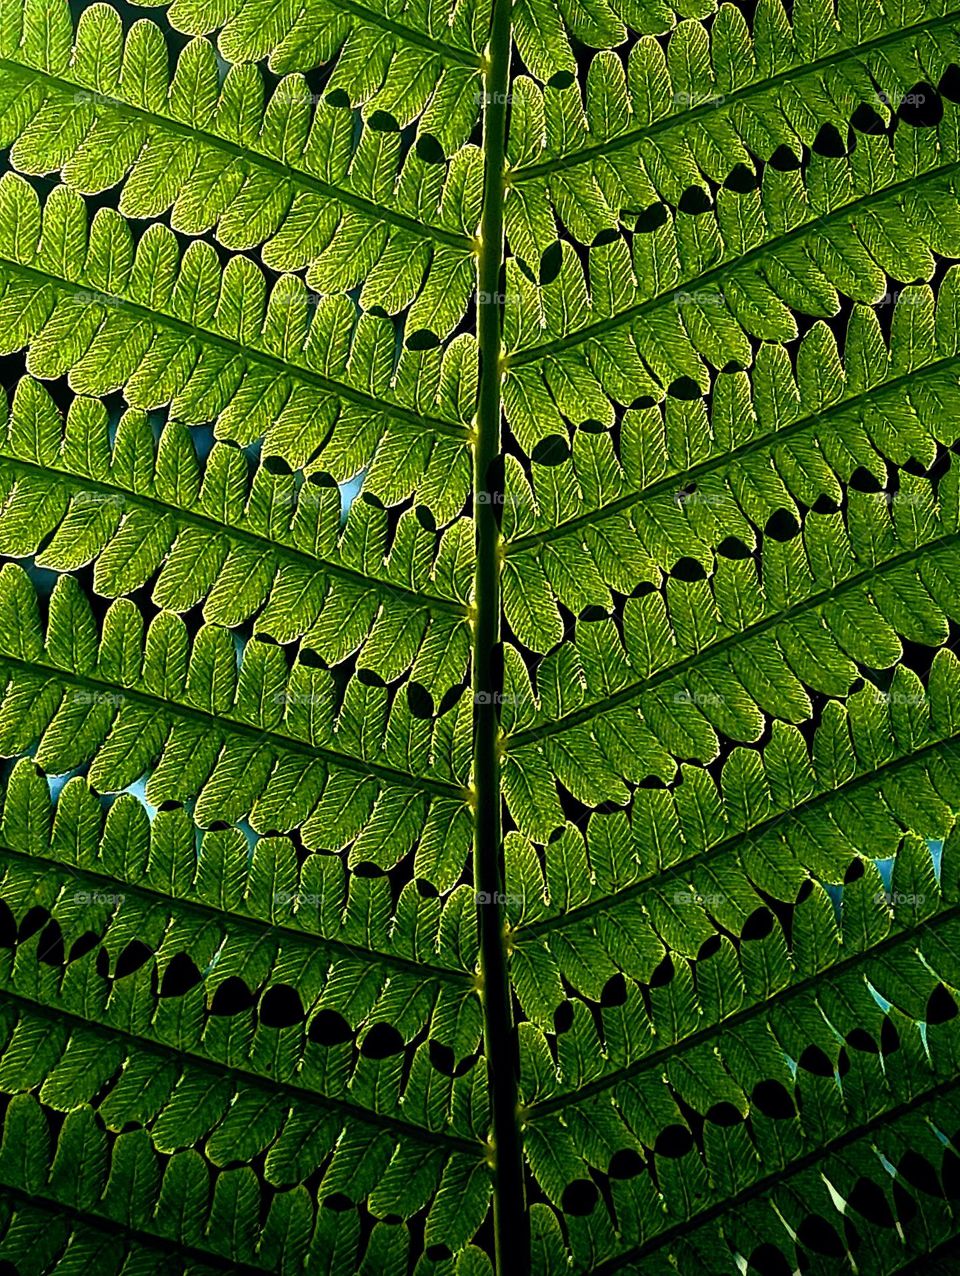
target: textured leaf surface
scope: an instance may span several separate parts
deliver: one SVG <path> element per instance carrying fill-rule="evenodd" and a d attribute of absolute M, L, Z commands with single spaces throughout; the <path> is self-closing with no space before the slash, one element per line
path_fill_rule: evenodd
<path fill-rule="evenodd" d="M 248 1273 L 403 1276 L 951 1273 L 957 1264 L 960 1036 L 960 469 L 960 15 L 942 4 L 542 1 L 178 0 L 135 13 L 123 4 L 13 0 L 0 23 L 0 1266 L 17 1276 Z"/>

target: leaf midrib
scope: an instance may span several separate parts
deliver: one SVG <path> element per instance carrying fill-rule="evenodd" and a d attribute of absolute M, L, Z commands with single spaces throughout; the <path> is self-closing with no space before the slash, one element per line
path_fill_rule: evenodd
<path fill-rule="evenodd" d="M 774 612 L 753 624 L 730 633 L 719 641 L 624 687 L 613 695 L 540 726 L 535 726 L 505 737 L 504 748 L 518 748 L 566 731 L 583 724 L 684 673 L 705 659 L 721 655 L 758 635 L 828 603 L 878 578 L 883 579 L 888 573 L 960 540 L 960 531 L 946 533 L 911 550 L 895 555 L 880 564 L 863 570 L 785 609 Z"/>
<path fill-rule="evenodd" d="M 361 4 L 354 0 L 328 0 L 332 5 L 357 16 L 369 24 L 391 32 L 406 41 L 447 57 L 464 65 L 477 69 L 481 67 L 481 59 L 475 52 L 462 46 L 447 43 L 408 27 L 369 7 Z"/>
<path fill-rule="evenodd" d="M 234 358 L 239 357 L 248 362 L 262 364 L 278 375 L 315 385 L 324 392 L 383 416 L 392 416 L 408 425 L 420 428 L 427 425 L 438 433 L 466 440 L 469 427 L 445 419 L 418 414 L 413 410 L 387 400 L 379 400 L 364 392 L 331 379 L 301 365 L 288 362 L 282 357 L 245 345 L 233 339 L 168 314 L 79 282 L 65 280 L 36 266 L 30 266 L 0 254 L 0 268 L 5 267 L 39 283 L 70 295 L 82 295 L 86 303 L 118 309 L 144 322 L 179 333 L 187 339 L 224 351 Z M 89 300 L 92 292 L 103 298 L 103 302 Z M 264 320 L 269 311 L 265 307 Z"/>
<path fill-rule="evenodd" d="M 381 594 L 394 595 L 427 609 L 454 613 L 464 616 L 469 614 L 469 608 L 453 600 L 416 591 L 388 580 L 383 580 L 327 559 L 315 558 L 307 552 L 230 523 L 220 523 L 212 517 L 188 508 L 172 504 L 154 495 L 132 492 L 126 488 L 49 465 L 41 465 L 10 454 L 0 452 L 0 471 L 5 466 L 42 476 L 57 475 L 80 489 L 122 495 L 126 503 L 150 511 L 157 509 L 180 523 L 247 544 L 260 551 L 307 567 L 319 575 L 327 574 Z"/>
<path fill-rule="evenodd" d="M 828 1158 L 890 1122 L 898 1121 L 926 1103 L 960 1087 L 960 1076 L 947 1081 L 943 1076 L 935 1078 L 932 1085 L 911 1098 L 855 1126 L 777 1171 L 758 1180 L 734 1195 L 726 1196 L 686 1220 L 672 1225 L 640 1245 L 633 1247 L 593 1268 L 592 1276 L 609 1276 L 637 1258 L 648 1255 L 728 1212 L 734 1212 L 747 1201 L 768 1192 L 774 1187 Z M 883 1168 L 878 1158 L 877 1173 Z"/>
<path fill-rule="evenodd" d="M 314 945 L 350 960 L 366 960 L 372 965 L 384 966 L 410 975 L 452 984 L 471 986 L 471 976 L 465 971 L 414 960 L 384 951 L 365 948 L 352 942 L 328 937 L 319 931 L 298 928 L 279 921 L 272 922 L 248 911 L 239 912 L 235 906 L 228 911 L 193 895 L 171 896 L 146 881 L 132 882 L 128 877 L 112 876 L 86 864 L 64 863 L 48 854 L 0 845 L 0 860 L 19 865 L 26 861 L 63 872 L 65 866 L 72 875 L 112 887 L 121 882 L 126 892 L 131 892 L 151 905 L 160 904 L 168 908 L 171 916 L 184 912 L 223 926 L 226 932 L 233 924 L 258 932 L 263 940 L 273 933 L 308 947 Z"/>
<path fill-rule="evenodd" d="M 812 217 L 791 230 L 776 236 L 737 256 L 732 256 L 702 273 L 685 278 L 673 288 L 632 306 L 619 313 L 540 345 L 521 348 L 505 357 L 504 367 L 519 367 L 551 354 L 557 354 L 602 335 L 653 311 L 681 295 L 687 295 L 694 284 L 700 290 L 748 266 L 755 261 L 774 254 L 785 246 L 817 229 L 847 218 L 862 207 L 890 199 L 930 181 L 943 180 L 960 170 L 960 159 L 916 176 L 906 178 L 878 191 L 869 192 L 836 209 Z M 770 284 L 771 290 L 776 296 L 776 289 Z"/>
<path fill-rule="evenodd" d="M 882 382 L 857 395 L 839 401 L 818 412 L 812 412 L 784 425 L 750 439 L 730 450 L 714 455 L 683 470 L 676 470 L 633 492 L 629 492 L 602 506 L 549 527 L 506 542 L 503 553 L 508 556 L 523 552 L 575 532 L 581 528 L 601 522 L 650 498 L 670 493 L 675 494 L 678 488 L 724 468 L 745 457 L 768 448 L 781 447 L 784 440 L 817 423 L 825 423 L 881 398 L 883 394 L 940 372 L 960 360 L 960 353 L 954 353 L 920 368 Z"/>
<path fill-rule="evenodd" d="M 511 183 L 515 184 L 557 172 L 607 155 L 637 142 L 650 139 L 677 126 L 682 127 L 763 94 L 779 86 L 888 46 L 918 33 L 931 32 L 955 22 L 960 18 L 960 9 L 931 19 L 892 31 L 859 44 L 853 44 L 809 63 L 797 63 L 785 71 L 723 94 L 719 102 L 708 102 L 660 119 L 648 125 L 629 130 L 605 141 L 534 164 L 521 166 L 511 171 Z"/>
<path fill-rule="evenodd" d="M 579 1087 L 531 1104 L 524 1111 L 524 1118 L 530 1121 L 598 1095 L 648 1070 L 680 1056 L 688 1049 L 692 1049 L 736 1028 L 775 1006 L 779 1006 L 821 985 L 825 977 L 833 978 L 874 960 L 886 952 L 914 938 L 921 930 L 930 932 L 960 917 L 960 903 L 933 917 L 926 918 L 912 926 L 888 935 L 871 947 L 834 962 L 802 980 L 779 989 L 769 997 L 760 999 L 711 1025 L 646 1055 L 627 1066 L 598 1078 Z"/>
<path fill-rule="evenodd" d="M 108 690 L 138 706 L 203 725 L 212 734 L 220 731 L 245 737 L 255 744 L 271 747 L 325 761 L 332 765 L 389 783 L 447 797 L 455 797 L 464 802 L 469 801 L 469 792 L 450 782 L 420 777 L 384 764 L 370 762 L 264 728 L 220 714 L 216 715 L 195 706 L 173 701 L 113 682 L 108 682 L 38 661 L 31 661 L 2 652 L 0 656 L 0 668 L 11 665 L 31 675 L 84 688 L 95 693 Z"/>
<path fill-rule="evenodd" d="M 208 1267 L 241 1276 L 263 1276 L 265 1269 L 223 1255 L 216 1251 L 204 1249 L 145 1229 L 122 1223 L 105 1214 L 95 1212 L 92 1207 L 84 1208 L 67 1203 L 52 1195 L 45 1194 L 45 1189 L 29 1192 L 18 1186 L 0 1182 L 0 1196 L 5 1194 L 17 1198 L 28 1207 L 53 1213 L 57 1218 L 65 1217 L 110 1235 L 127 1237 L 143 1249 L 156 1250 L 179 1259 L 191 1259 Z"/>
<path fill-rule="evenodd" d="M 843 795 L 877 782 L 877 777 L 894 775 L 916 763 L 928 754 L 937 750 L 948 750 L 957 744 L 958 732 L 949 736 L 929 742 L 910 753 L 890 760 L 870 770 L 854 776 L 834 788 L 823 790 L 788 809 L 779 811 L 752 827 L 732 834 L 711 846 L 629 885 L 611 895 L 594 899 L 556 916 L 532 922 L 528 926 L 516 929 L 514 933 L 519 939 L 545 934 L 570 924 L 575 926 L 586 918 L 607 910 L 635 897 L 663 879 L 675 876 L 686 876 L 695 869 L 727 852 L 765 836 L 782 822 L 802 815 L 827 803 L 838 794 Z"/>
<path fill-rule="evenodd" d="M 59 1003 L 55 1006 L 32 999 L 19 989 L 11 988 L 5 980 L 2 985 L 4 997 L 19 1003 L 30 1013 L 57 1023 L 69 1020 L 86 1031 L 100 1034 L 112 1040 L 121 1039 L 137 1052 L 150 1051 L 160 1056 L 172 1056 L 176 1059 L 186 1058 L 198 1070 L 245 1085 L 253 1085 L 269 1092 L 277 1091 L 284 1099 L 288 1096 L 312 1103 L 319 1107 L 342 1112 L 363 1123 L 419 1141 L 476 1156 L 482 1145 L 458 1136 L 441 1134 L 365 1108 L 357 1104 L 310 1090 L 289 1079 L 283 1081 L 219 1060 L 190 1048 L 173 1045 L 154 1035 L 131 1032 L 117 1025 L 84 1017 Z"/>
<path fill-rule="evenodd" d="M 61 78 L 23 63 L 0 58 L 0 72 L 25 75 L 59 93 L 75 95 L 79 91 L 97 96 L 97 104 L 118 116 L 219 151 L 233 158 L 258 167 L 283 181 L 290 181 L 378 221 L 418 236 L 463 249 L 470 249 L 472 242 L 469 237 L 432 223 L 424 222 L 384 206 L 259 151 L 248 149 L 217 134 L 103 94 L 86 84 Z"/>
<path fill-rule="evenodd" d="M 505 933 L 502 887 L 504 875 L 498 697 L 502 686 L 500 529 L 493 502 L 497 494 L 497 464 L 502 448 L 502 376 L 503 344 L 501 282 L 505 255 L 504 178 L 512 37 L 512 0 L 494 0 L 488 42 L 485 48 L 483 130 L 483 194 L 477 276 L 478 296 L 487 293 L 487 304 L 478 304 L 476 320 L 480 363 L 475 435 L 472 441 L 476 560 L 474 582 L 475 609 L 471 679 L 474 692 L 472 774 L 475 797 L 473 851 L 482 985 L 483 1039 L 489 1108 L 488 1131 L 494 1166 L 492 1228 L 495 1271 L 522 1276 L 531 1269 L 530 1236 L 520 1124 L 517 1118 L 520 1054 Z"/>

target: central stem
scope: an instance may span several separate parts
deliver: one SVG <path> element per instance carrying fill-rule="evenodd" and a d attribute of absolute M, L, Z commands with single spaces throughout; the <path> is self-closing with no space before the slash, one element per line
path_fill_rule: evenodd
<path fill-rule="evenodd" d="M 500 536 L 496 502 L 502 494 L 492 486 L 493 464 L 501 449 L 501 274 L 504 251 L 503 212 L 507 97 L 511 38 L 511 0 L 494 0 L 491 34 L 486 53 L 483 124 L 484 196 L 478 264 L 477 326 L 480 355 L 480 386 L 474 456 L 474 494 L 476 529 L 475 624 L 473 653 L 475 834 L 474 877 L 478 898 L 485 1046 L 491 1102 L 495 1172 L 494 1209 L 495 1248 L 498 1274 L 523 1273 L 529 1269 L 529 1241 L 518 1114 L 518 1041 L 513 1016 L 504 929 L 500 783 L 499 708 L 502 678 L 497 657 L 500 639 Z"/>

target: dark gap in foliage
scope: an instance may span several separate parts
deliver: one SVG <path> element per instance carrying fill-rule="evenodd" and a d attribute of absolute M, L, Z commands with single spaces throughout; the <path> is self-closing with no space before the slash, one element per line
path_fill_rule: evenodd
<path fill-rule="evenodd" d="M 695 1145 L 694 1131 L 686 1125 L 676 1124 L 668 1124 L 661 1129 L 654 1144 L 654 1154 L 668 1159 L 682 1159 Z M 703 1122 L 695 1112 L 687 1107 L 684 1114 L 689 1120 L 690 1124 L 702 1130 Z M 682 1100 L 672 1091 L 672 1096 L 680 1107 Z"/>
<path fill-rule="evenodd" d="M 951 1202 L 960 1200 L 960 1156 L 949 1147 L 945 1149 L 941 1169 L 941 1177 L 946 1198 Z"/>
<path fill-rule="evenodd" d="M 831 315 L 819 320 L 794 311 L 794 317 L 797 323 L 798 335 L 798 342 L 819 322 L 825 323 L 834 337 L 840 359 L 845 359 L 848 327 L 854 304 L 851 299 L 838 292 L 838 309 Z"/>
<path fill-rule="evenodd" d="M 313 1017 L 308 1026 L 308 1040 L 327 1048 L 353 1041 L 354 1033 L 352 1028 L 339 1012 L 329 1008 L 322 1008 Z"/>
<path fill-rule="evenodd" d="M 94 563 L 89 563 L 71 571 L 70 575 L 80 584 L 84 596 L 88 601 L 98 632 L 102 632 L 104 619 L 112 600 L 104 597 L 96 592 L 94 588 Z"/>
<path fill-rule="evenodd" d="M 209 1014 L 213 1017 L 232 1017 L 252 1010 L 256 1002 L 255 996 L 239 976 L 230 976 L 217 987 L 209 1007 Z"/>
<path fill-rule="evenodd" d="M 892 1228 L 895 1224 L 895 1219 L 885 1195 L 874 1181 L 861 1174 L 846 1198 L 846 1203 L 876 1228 Z"/>
<path fill-rule="evenodd" d="M 840 1258 L 847 1252 L 839 1234 L 831 1223 L 818 1214 L 811 1214 L 802 1220 L 797 1230 L 798 1239 L 803 1246 L 817 1254 L 833 1258 Z"/>
<path fill-rule="evenodd" d="M 305 1017 L 302 1002 L 296 989 L 287 984 L 280 983 L 273 985 L 266 990 L 259 1004 L 259 1018 L 262 1025 L 269 1028 L 283 1029 L 303 1022 Z"/>
<path fill-rule="evenodd" d="M 17 384 L 26 374 L 26 353 L 22 351 L 10 354 L 0 354 L 0 383 L 8 403 L 10 403 Z"/>
<path fill-rule="evenodd" d="M 941 981 L 934 989 L 928 1000 L 925 1013 L 925 1020 L 928 1025 L 938 1025 L 949 1022 L 958 1016 L 958 1005 L 950 992 Z"/>
<path fill-rule="evenodd" d="M 926 686 L 933 660 L 941 646 L 928 646 L 902 636 L 900 640 L 903 650 L 903 654 L 897 663 L 917 674 L 922 683 Z M 956 622 L 948 618 L 948 624 L 950 631 L 950 637 L 948 643 L 943 645 L 953 646 L 958 630 Z"/>
<path fill-rule="evenodd" d="M 457 1062 L 455 1053 L 452 1048 L 431 1039 L 428 1043 L 428 1051 L 431 1064 L 437 1072 L 442 1075 L 453 1079 L 466 1075 L 475 1064 L 477 1056 L 473 1054 Z"/>
<path fill-rule="evenodd" d="M 42 1110 L 50 1140 L 50 1146 L 56 1146 L 68 1113 L 43 1105 Z"/>
<path fill-rule="evenodd" d="M 360 1045 L 360 1055 L 373 1060 L 382 1060 L 404 1052 L 404 1042 L 399 1032 L 390 1024 L 383 1022 L 378 1022 L 367 1030 Z"/>
<path fill-rule="evenodd" d="M 751 1104 L 764 1116 L 772 1120 L 791 1120 L 796 1116 L 797 1108 L 793 1097 L 780 1081 L 773 1079 L 764 1079 L 757 1083 L 750 1095 Z"/>
<path fill-rule="evenodd" d="M 117 958 L 114 970 L 114 980 L 120 980 L 136 972 L 155 956 L 154 951 L 139 939 L 131 939 Z"/>
<path fill-rule="evenodd" d="M 869 103 L 861 103 L 854 112 L 850 120 L 851 127 L 857 132 L 873 136 L 880 136 L 889 129 L 880 115 Z"/>
<path fill-rule="evenodd" d="M 21 945 L 31 938 L 45 927 L 51 916 L 47 909 L 35 904 L 27 910 L 20 923 L 16 942 Z"/>
<path fill-rule="evenodd" d="M 935 127 L 943 120 L 944 110 L 943 103 L 937 90 L 929 82 L 920 81 L 907 90 L 897 107 L 897 113 L 899 121 L 911 128 L 928 128 Z"/>
<path fill-rule="evenodd" d="M 704 768 L 710 776 L 719 790 L 721 789 L 723 768 L 733 750 L 738 747 L 742 747 L 739 743 L 717 732 L 719 747 L 717 755 L 704 764 Z M 758 748 L 762 747 L 759 740 L 753 747 Z M 769 720 L 766 719 L 766 729 L 769 730 Z"/>
<path fill-rule="evenodd" d="M 933 1167 L 928 1160 L 913 1149 L 908 1148 L 903 1154 L 896 1167 L 899 1174 L 914 1188 L 936 1199 L 943 1199 L 944 1195 L 943 1187 Z"/>
<path fill-rule="evenodd" d="M 0 899 L 0 949 L 14 949 L 18 941 L 17 925 L 15 917 L 5 900 Z"/>
<path fill-rule="evenodd" d="M 572 33 L 567 34 L 576 65 L 576 80 L 581 85 L 585 84 L 590 65 L 597 51 L 585 45 Z M 557 87 L 567 87 L 562 82 Z M 555 75 L 554 80 L 559 77 Z"/>
<path fill-rule="evenodd" d="M 561 1207 L 564 1213 L 573 1217 L 582 1217 L 591 1214 L 598 1201 L 599 1193 L 596 1183 L 591 1179 L 576 1179 L 567 1184 L 563 1192 L 561 1203 Z"/>
<path fill-rule="evenodd" d="M 855 140 L 855 134 L 852 129 L 848 129 L 847 137 L 844 138 L 833 124 L 825 123 L 820 128 L 812 145 L 813 153 L 828 158 L 842 158 L 852 151 Z"/>
<path fill-rule="evenodd" d="M 694 217 L 710 212 L 714 209 L 714 202 L 711 198 L 710 191 L 698 186 L 691 186 L 682 193 L 678 205 L 678 212 Z"/>
<path fill-rule="evenodd" d="M 54 966 L 63 966 L 65 961 L 65 952 L 62 932 L 59 923 L 55 918 L 51 918 L 41 933 L 37 947 L 37 959 L 45 965 Z"/>
<path fill-rule="evenodd" d="M 160 985 L 159 996 L 163 998 L 180 998 L 202 982 L 202 975 L 188 953 L 180 952 L 174 956 L 164 971 Z"/>
<path fill-rule="evenodd" d="M 778 1247 L 771 1242 L 764 1242 L 751 1252 L 748 1258 L 748 1276 L 793 1276 L 794 1268 L 792 1264 Z"/>
<path fill-rule="evenodd" d="M 861 1027 L 856 1027 L 847 1034 L 845 1041 L 851 1050 L 863 1053 L 879 1055 L 880 1049 L 878 1040 Z"/>

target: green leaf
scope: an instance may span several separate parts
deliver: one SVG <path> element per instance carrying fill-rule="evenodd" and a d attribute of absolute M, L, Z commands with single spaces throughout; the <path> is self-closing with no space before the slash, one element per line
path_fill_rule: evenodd
<path fill-rule="evenodd" d="M 361 1276 L 855 1271 L 867 1276 L 950 1269 L 957 1252 L 960 724 L 960 435 L 960 115 L 955 101 L 960 18 L 944 6 L 659 0 L 413 0 L 399 7 L 376 0 L 159 0 L 137 21 L 107 3 L 19 0 L 0 21 L 0 1155 L 0 1254 L 12 1270 Z"/>

